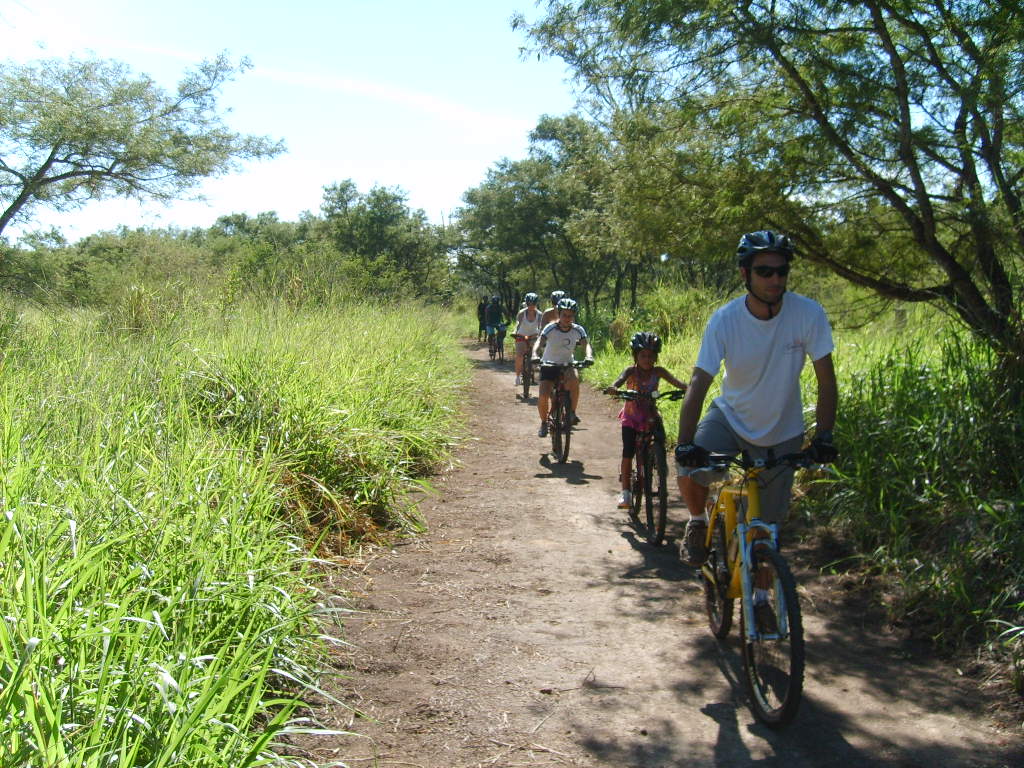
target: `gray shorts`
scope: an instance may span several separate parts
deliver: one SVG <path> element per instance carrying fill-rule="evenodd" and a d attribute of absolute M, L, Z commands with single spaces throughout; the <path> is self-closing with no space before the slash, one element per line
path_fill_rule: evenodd
<path fill-rule="evenodd" d="M 799 451 L 803 442 L 803 436 L 799 435 L 775 445 L 766 447 L 753 445 L 738 437 L 729 424 L 723 412 L 713 402 L 698 425 L 694 443 L 713 453 L 724 453 L 736 455 L 745 450 L 754 459 L 767 457 L 770 449 L 776 457 Z M 794 475 L 792 467 L 777 467 L 763 472 L 758 477 L 761 500 L 761 518 L 767 522 L 782 524 L 787 516 Z M 684 467 L 677 464 L 677 473 L 681 476 L 689 476 L 700 485 L 707 486 L 725 479 L 726 473 L 697 468 Z"/>

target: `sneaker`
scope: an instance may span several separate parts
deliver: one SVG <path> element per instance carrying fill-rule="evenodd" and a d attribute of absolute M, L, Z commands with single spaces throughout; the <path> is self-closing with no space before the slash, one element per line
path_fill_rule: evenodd
<path fill-rule="evenodd" d="M 759 633 L 763 635 L 769 635 L 778 634 L 778 624 L 776 616 L 772 607 L 769 602 L 763 602 L 754 604 L 753 610 L 755 621 L 755 625 Z"/>
<path fill-rule="evenodd" d="M 576 425 L 580 423 L 580 419 L 576 414 L 574 411 L 571 415 L 571 424 Z"/>
<path fill-rule="evenodd" d="M 515 381 L 514 386 L 519 387 L 522 383 L 522 379 L 521 375 L 517 374 L 515 377 Z"/>
<path fill-rule="evenodd" d="M 620 509 L 627 509 L 631 508 L 632 502 L 631 490 L 622 490 L 618 497 L 617 507 Z"/>
<path fill-rule="evenodd" d="M 693 567 L 697 567 L 703 564 L 707 557 L 707 551 L 705 545 L 707 526 L 706 521 L 690 519 L 687 523 L 685 530 L 684 539 L 680 551 L 681 558 L 684 563 Z"/>
<path fill-rule="evenodd" d="M 542 422 L 538 431 L 538 437 L 543 438 L 548 435 L 548 425 L 546 421 Z"/>

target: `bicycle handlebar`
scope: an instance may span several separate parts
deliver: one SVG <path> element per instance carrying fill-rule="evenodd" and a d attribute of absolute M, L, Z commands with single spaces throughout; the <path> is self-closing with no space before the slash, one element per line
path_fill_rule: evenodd
<path fill-rule="evenodd" d="M 635 400 L 648 399 L 656 400 L 664 398 L 675 401 L 683 398 L 687 392 L 685 388 L 662 392 L 655 390 L 649 393 L 645 393 L 634 390 L 616 390 L 613 392 L 606 392 L 611 396 L 619 399 L 635 401 Z"/>
<path fill-rule="evenodd" d="M 594 364 L 594 360 L 575 360 L 570 363 L 565 364 L 549 363 L 545 363 L 539 358 L 532 358 L 531 363 L 543 365 L 550 367 L 567 368 L 575 368 L 579 369 L 588 367 Z"/>
<path fill-rule="evenodd" d="M 806 450 L 777 457 L 769 457 L 751 460 L 745 451 L 738 455 L 714 453 L 709 455 L 708 465 L 701 468 L 721 471 L 733 466 L 745 471 L 752 469 L 769 469 L 784 465 L 788 465 L 794 468 L 807 468 L 820 463 L 812 461 Z"/>

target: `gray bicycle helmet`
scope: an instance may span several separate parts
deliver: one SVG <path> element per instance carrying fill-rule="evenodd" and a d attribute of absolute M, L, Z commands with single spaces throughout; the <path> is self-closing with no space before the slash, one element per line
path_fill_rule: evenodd
<path fill-rule="evenodd" d="M 539 297 L 536 293 L 530 292 L 525 294 L 524 301 L 527 305 L 532 304 L 537 304 L 539 300 Z"/>
<path fill-rule="evenodd" d="M 557 290 L 552 292 L 550 296 L 553 306 L 557 306 L 558 302 L 566 296 L 565 291 Z"/>
<path fill-rule="evenodd" d="M 644 349 L 650 350 L 656 355 L 660 354 L 661 344 L 661 340 L 656 334 L 649 332 L 638 332 L 633 335 L 630 343 L 631 347 L 634 352 Z"/>
<path fill-rule="evenodd" d="M 578 312 L 578 304 L 573 298 L 564 297 L 559 300 L 556 306 L 559 311 L 564 310 L 570 310 L 574 312 Z"/>
<path fill-rule="evenodd" d="M 744 234 L 740 239 L 737 249 L 737 258 L 738 266 L 749 269 L 755 255 L 759 253 L 777 253 L 783 256 L 787 262 L 793 259 L 794 249 L 789 238 L 785 235 L 769 230 L 762 230 Z"/>

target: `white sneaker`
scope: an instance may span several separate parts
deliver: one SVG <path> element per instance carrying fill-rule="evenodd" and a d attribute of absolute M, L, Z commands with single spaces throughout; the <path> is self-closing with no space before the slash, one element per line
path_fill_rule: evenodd
<path fill-rule="evenodd" d="M 621 509 L 630 509 L 632 501 L 631 490 L 622 490 L 618 497 L 617 507 Z"/>
<path fill-rule="evenodd" d="M 515 377 L 515 382 L 514 386 L 521 386 L 522 382 L 521 377 L 518 373 Z"/>

